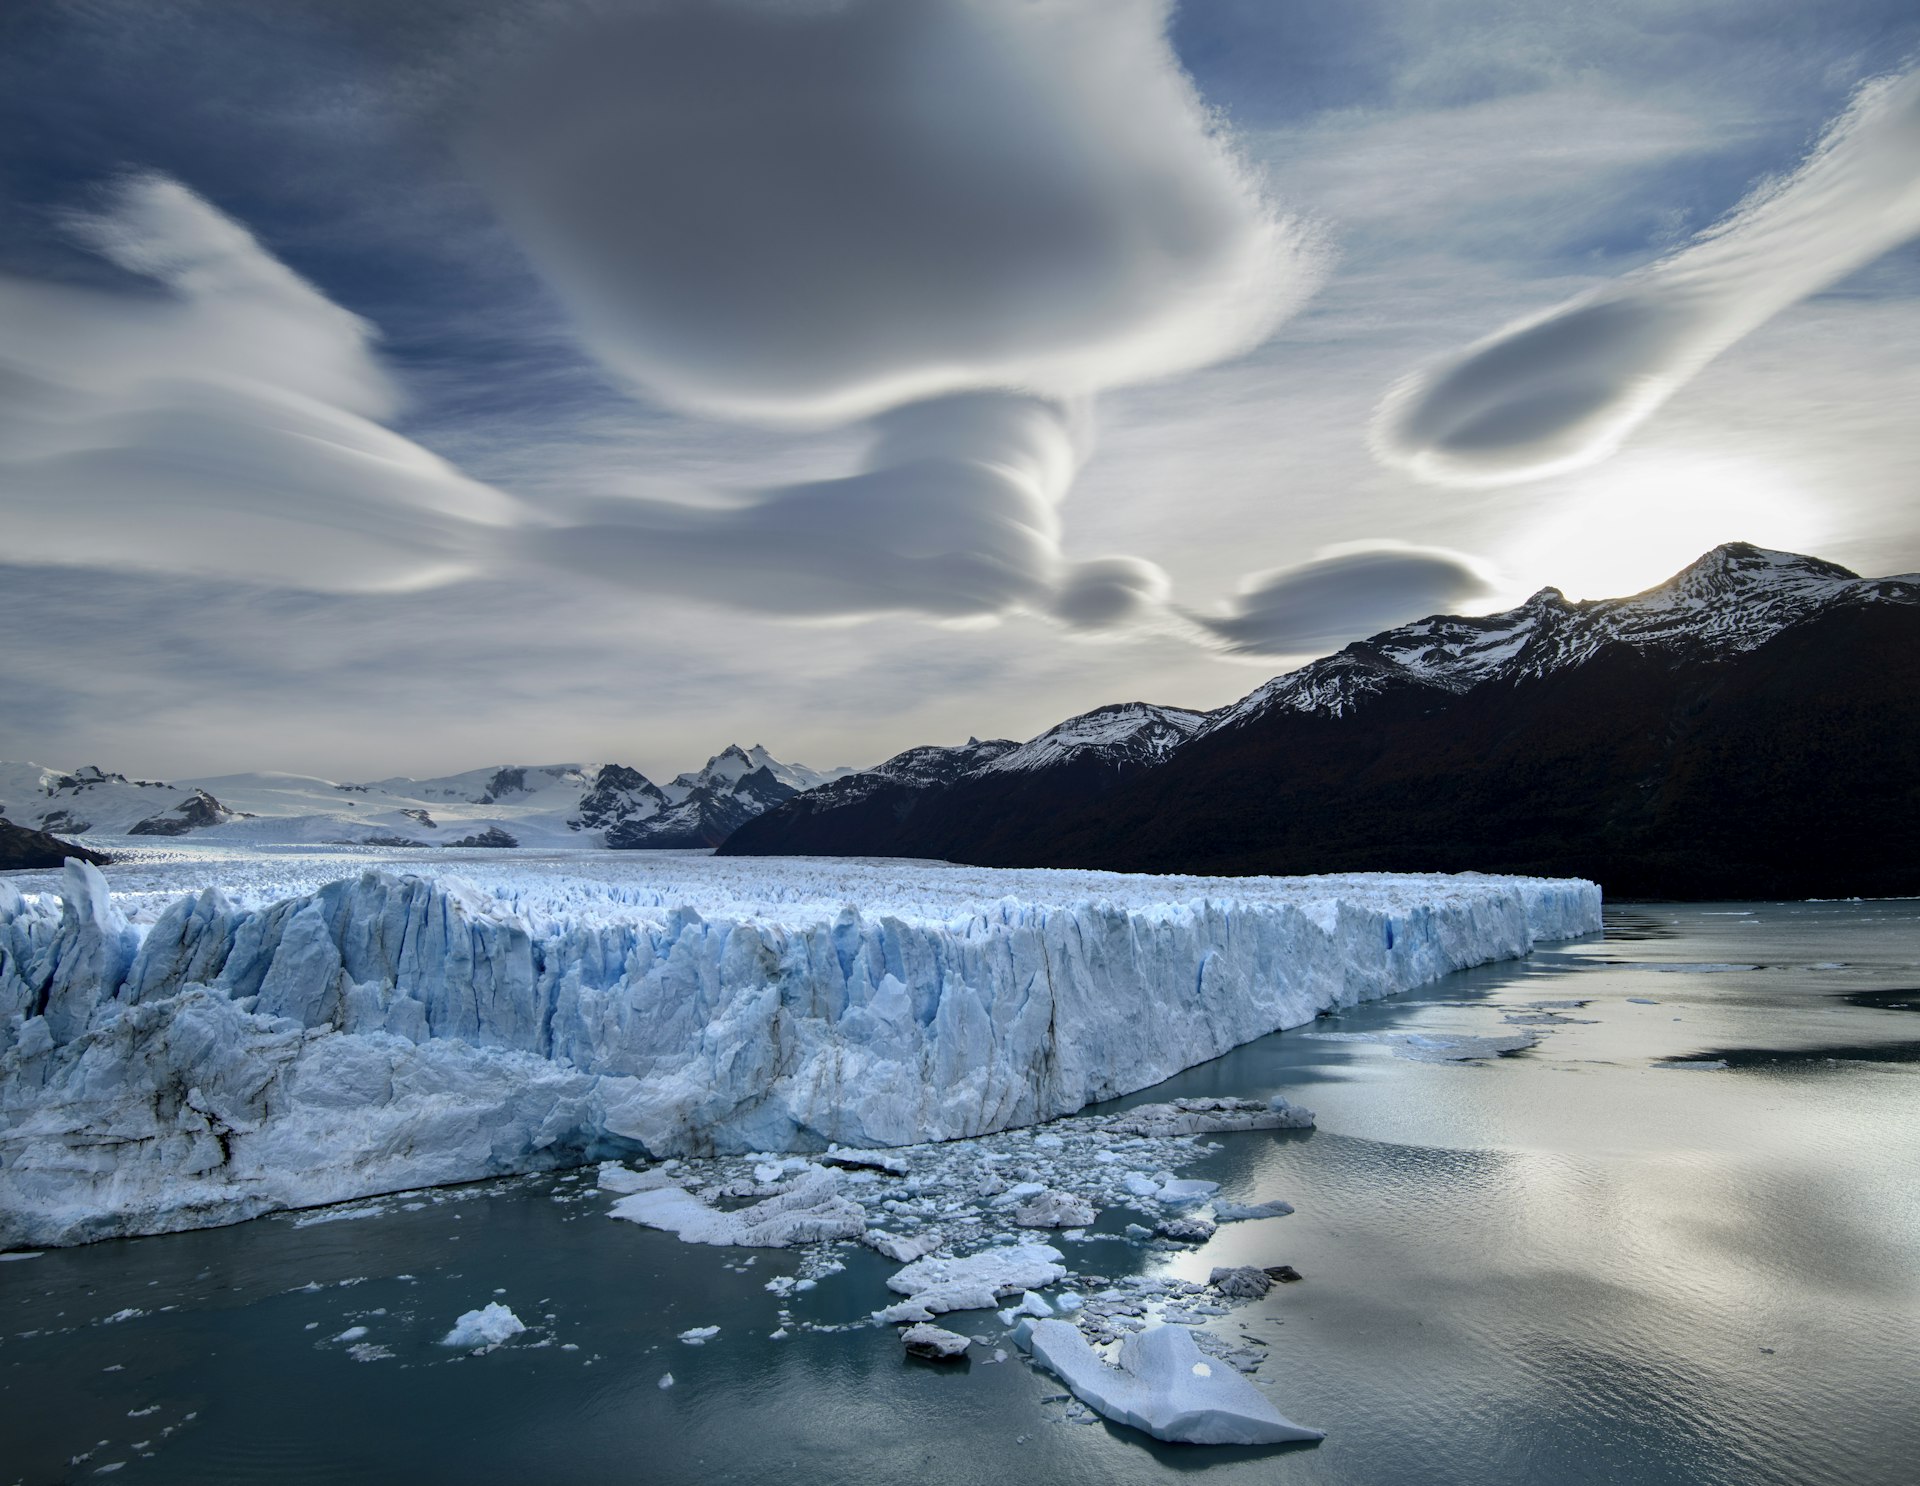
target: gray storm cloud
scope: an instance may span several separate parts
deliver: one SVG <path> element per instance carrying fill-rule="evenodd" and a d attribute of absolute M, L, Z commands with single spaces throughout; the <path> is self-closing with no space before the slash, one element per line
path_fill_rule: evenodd
<path fill-rule="evenodd" d="M 1795 173 L 1763 188 L 1679 253 L 1554 309 L 1504 328 L 1456 357 L 1404 380 L 1389 393 L 1376 415 L 1372 440 L 1378 458 L 1435 484 L 1488 485 L 1536 478 L 1602 460 L 1714 357 L 1777 313 L 1920 234 L 1920 70 L 1867 84 Z"/>
<path fill-rule="evenodd" d="M 1187 616 L 1230 651 L 1252 655 L 1306 654 L 1327 650 L 1398 624 L 1437 613 L 1452 612 L 1494 591 L 1485 572 L 1472 558 L 1442 549 L 1379 543 L 1328 552 L 1310 563 L 1250 578 L 1224 616 Z"/>
<path fill-rule="evenodd" d="M 235 575 L 311 589 L 347 591 L 414 587 L 470 574 L 472 535 L 517 518 L 515 503 L 374 421 L 393 414 L 398 395 L 373 353 L 371 326 L 330 301 L 265 251 L 247 231 L 176 181 L 142 175 L 118 183 L 100 210 L 73 219 L 72 231 L 110 260 L 165 292 L 117 293 L 0 276 L 0 508 L 8 560 Z"/>

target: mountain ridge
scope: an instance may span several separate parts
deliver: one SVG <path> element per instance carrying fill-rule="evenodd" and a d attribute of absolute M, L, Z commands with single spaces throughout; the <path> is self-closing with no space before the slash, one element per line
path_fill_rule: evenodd
<path fill-rule="evenodd" d="M 664 787 L 622 764 L 503 764 L 423 780 L 400 775 L 361 784 L 286 773 L 231 774 L 170 782 L 135 779 L 92 765 L 66 771 L 29 762 L 0 763 L 0 816 L 23 830 L 108 838 L 184 837 L 258 845 L 361 844 L 384 846 L 598 846 L 683 849 L 711 847 L 749 818 L 811 782 L 835 779 L 848 770 L 818 770 L 773 759 L 763 748 L 730 746 Z"/>
<path fill-rule="evenodd" d="M 767 812 L 723 843 L 723 854 L 896 854 L 986 864 L 1261 874 L 1359 870 L 1537 871 L 1598 877 L 1611 890 L 1666 896 L 1804 896 L 1834 889 L 1920 891 L 1920 867 L 1906 868 L 1892 849 L 1866 851 L 1855 870 L 1817 841 L 1809 810 L 1872 832 L 1875 821 L 1919 826 L 1920 729 L 1920 575 L 1867 579 L 1820 559 L 1728 542 L 1659 585 L 1626 598 L 1574 601 L 1548 588 L 1500 615 L 1429 617 L 1379 633 L 1264 683 L 1239 701 L 1201 716 L 1188 737 L 1154 760 L 1038 767 L 1013 780 L 979 765 L 911 789 L 892 788 L 888 820 L 853 819 L 819 791 Z M 1734 830 L 1698 817 L 1706 797 L 1737 817 L 1773 810 L 1778 820 Z M 1660 839 L 1662 829 L 1721 842 L 1716 859 Z M 1110 708 L 1069 720 L 1000 756 L 1021 752 Z M 848 796 L 864 788 L 858 774 L 834 786 Z M 1843 794 L 1876 804 L 1862 817 Z"/>

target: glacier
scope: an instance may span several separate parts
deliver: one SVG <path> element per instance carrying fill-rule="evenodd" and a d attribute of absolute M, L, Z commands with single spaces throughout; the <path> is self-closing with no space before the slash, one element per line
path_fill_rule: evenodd
<path fill-rule="evenodd" d="M 1029 1126 L 1147 1086 L 1268 1032 L 1599 927 L 1599 888 L 1582 880 L 1430 875 L 1220 879 L 953 867 L 944 864 L 565 852 L 438 864 L 430 870 L 341 852 L 231 855 L 160 849 L 107 875 L 86 864 L 0 882 L 0 1247 L 42 1247 L 236 1221 L 268 1211 L 605 1159 L 892 1147 Z"/>

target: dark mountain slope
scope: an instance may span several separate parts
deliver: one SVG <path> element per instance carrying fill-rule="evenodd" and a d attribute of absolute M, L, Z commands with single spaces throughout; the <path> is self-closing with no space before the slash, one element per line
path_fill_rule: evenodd
<path fill-rule="evenodd" d="M 799 797 L 735 833 L 723 851 L 914 855 L 975 863 L 1228 873 L 1465 870 L 1587 875 L 1617 896 L 1832 896 L 1920 893 L 1920 663 L 1920 584 L 1911 578 L 1863 580 L 1833 564 L 1735 543 L 1715 550 L 1659 588 L 1625 599 L 1574 603 L 1547 589 L 1509 613 L 1472 618 L 1440 616 L 1386 632 L 1267 683 L 1233 706 L 1205 716 L 1136 706 L 1102 709 L 967 769 L 887 783 L 884 821 L 864 801 L 878 770 Z M 1161 713 L 1155 748 L 1059 747 L 1097 720 L 1117 737 Z"/>
<path fill-rule="evenodd" d="M 1472 870 L 1592 876 L 1613 896 L 1786 897 L 1920 893 L 1920 610 L 1885 607 L 1824 614 L 1756 649 L 1721 661 L 1680 661 L 1619 645 L 1574 669 L 1514 685 L 1491 684 L 1458 698 L 1409 688 L 1354 715 L 1273 714 L 1204 738 L 1103 805 L 1059 815 L 1005 846 L 995 862 L 1220 873 L 1290 873 L 1356 870 Z"/>
<path fill-rule="evenodd" d="M 106 865 L 112 858 L 44 833 L 20 826 L 0 817 L 0 871 L 59 868 L 69 856 L 98 865 Z"/>

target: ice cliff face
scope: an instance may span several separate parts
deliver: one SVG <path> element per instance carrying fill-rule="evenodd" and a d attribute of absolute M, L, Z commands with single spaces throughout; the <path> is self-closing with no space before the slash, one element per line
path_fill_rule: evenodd
<path fill-rule="evenodd" d="M 665 860 L 619 867 L 596 879 L 462 863 L 468 882 L 380 868 L 247 907 L 217 888 L 113 897 L 97 868 L 71 862 L 57 891 L 26 896 L 0 882 L 0 1245 L 53 1244 L 211 1224 L 287 1207 L 644 1151 L 653 1155 L 887 1145 L 979 1134 L 1051 1118 L 1140 1087 L 1314 1014 L 1598 928 L 1598 889 L 1572 880 L 1425 877 L 1219 880 L 837 864 Z"/>

